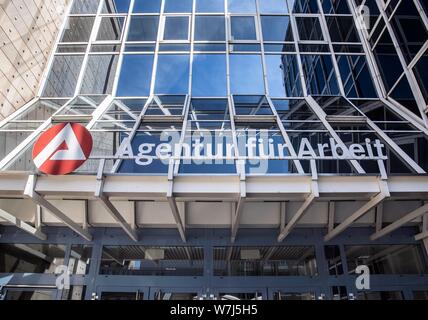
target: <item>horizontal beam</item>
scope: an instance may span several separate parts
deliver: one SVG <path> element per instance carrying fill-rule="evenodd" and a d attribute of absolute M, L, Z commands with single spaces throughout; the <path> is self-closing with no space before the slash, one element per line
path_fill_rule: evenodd
<path fill-rule="evenodd" d="M 88 241 L 92 241 L 92 235 L 86 230 L 81 227 L 60 210 L 42 196 L 36 192 L 35 193 L 36 178 L 34 175 L 30 175 L 27 182 L 24 192 L 24 195 L 32 199 L 34 203 L 41 206 L 47 210 L 71 229 L 78 234 Z"/>
<path fill-rule="evenodd" d="M 414 210 L 398 220 L 370 236 L 371 241 L 372 240 L 376 240 L 392 232 L 397 229 L 414 220 L 428 213 L 428 204 L 426 204 L 421 207 L 417 208 L 419 209 Z"/>
<path fill-rule="evenodd" d="M 23 221 L 17 218 L 3 209 L 0 209 L 0 217 L 24 231 L 32 235 L 41 240 L 47 240 L 47 236 L 42 232 L 38 229 Z"/>

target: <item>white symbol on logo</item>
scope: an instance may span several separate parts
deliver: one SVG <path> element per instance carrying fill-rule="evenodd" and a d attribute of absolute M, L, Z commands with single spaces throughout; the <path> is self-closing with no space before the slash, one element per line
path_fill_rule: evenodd
<path fill-rule="evenodd" d="M 68 290 L 70 289 L 70 278 L 71 272 L 68 267 L 64 265 L 61 265 L 55 268 L 55 274 L 58 276 L 56 280 L 56 287 L 61 290 L 65 289 Z"/>
<path fill-rule="evenodd" d="M 55 137 L 34 159 L 35 164 L 39 169 L 47 160 L 81 160 L 85 162 L 86 158 L 78 140 L 70 124 L 67 124 Z M 64 150 L 57 150 L 65 141 L 68 149 Z"/>

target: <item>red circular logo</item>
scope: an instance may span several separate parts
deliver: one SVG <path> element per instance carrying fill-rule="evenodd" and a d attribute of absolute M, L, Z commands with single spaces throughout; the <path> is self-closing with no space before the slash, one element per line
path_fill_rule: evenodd
<path fill-rule="evenodd" d="M 75 123 L 62 123 L 52 127 L 41 135 L 34 145 L 32 156 L 35 164 L 38 169 L 43 172 L 50 175 L 66 175 L 78 169 L 89 157 L 92 151 L 93 141 L 90 132 L 82 125 Z"/>

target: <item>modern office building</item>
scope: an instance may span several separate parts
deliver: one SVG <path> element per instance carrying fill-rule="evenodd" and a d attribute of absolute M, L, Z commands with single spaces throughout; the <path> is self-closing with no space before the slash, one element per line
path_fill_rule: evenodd
<path fill-rule="evenodd" d="M 102 299 L 106 300 L 177 299 L 276 299 L 283 300 L 348 299 L 375 300 L 428 299 L 428 1 L 419 0 L 72 0 L 67 6 L 61 28 L 32 99 L 0 122 L 0 299 Z M 81 166 L 63 172 L 68 151 Z M 362 288 L 356 280 L 361 270 L 370 273 Z"/>

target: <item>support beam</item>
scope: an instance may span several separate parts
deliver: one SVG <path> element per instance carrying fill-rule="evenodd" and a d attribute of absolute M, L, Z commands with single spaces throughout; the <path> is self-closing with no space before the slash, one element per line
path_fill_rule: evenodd
<path fill-rule="evenodd" d="M 339 225 L 327 234 L 324 238 L 325 241 L 329 241 L 341 233 L 356 221 L 368 212 L 379 204 L 386 198 L 390 196 L 386 181 L 380 181 L 379 184 L 381 191 L 369 201 L 352 214 Z"/>
<path fill-rule="evenodd" d="M 169 196 L 168 195 L 167 200 L 169 204 L 175 221 L 177 225 L 178 230 L 181 238 L 183 242 L 186 242 L 186 238 L 185 231 L 183 224 L 177 205 L 175 197 Z"/>
<path fill-rule="evenodd" d="M 3 209 L 0 209 L 0 218 L 4 219 L 10 223 L 14 225 L 20 229 L 32 235 L 41 240 L 47 240 L 47 236 L 37 228 L 36 228 L 25 222 L 17 218 Z"/>
<path fill-rule="evenodd" d="M 410 222 L 428 213 L 428 203 L 409 213 L 403 217 L 391 224 L 370 236 L 371 241 L 372 240 L 376 240 L 392 232 Z"/>
<path fill-rule="evenodd" d="M 97 183 L 95 193 L 95 197 L 100 203 L 103 207 L 120 226 L 130 238 L 136 242 L 138 241 L 138 236 L 136 231 L 125 219 L 120 213 L 119 211 L 113 204 L 109 199 L 103 192 L 104 184 L 104 178 L 103 174 L 105 163 L 104 158 L 100 163 L 97 175 Z"/>
<path fill-rule="evenodd" d="M 334 201 L 330 201 L 329 203 L 328 216 L 328 231 L 330 232 L 334 229 L 335 221 L 335 203 Z"/>
<path fill-rule="evenodd" d="M 282 242 L 289 234 L 293 228 L 297 225 L 298 221 L 302 218 L 305 213 L 311 206 L 318 196 L 317 194 L 311 193 L 306 199 L 300 208 L 299 208 L 290 221 L 286 226 L 280 233 L 278 237 L 278 242 Z"/>
<path fill-rule="evenodd" d="M 41 206 L 47 210 L 71 229 L 78 234 L 88 241 L 92 241 L 92 235 L 86 230 L 85 230 L 72 220 L 65 214 L 42 196 L 35 191 L 36 180 L 36 176 L 30 175 L 25 186 L 24 195 L 32 199 L 34 203 Z"/>
<path fill-rule="evenodd" d="M 376 232 L 380 231 L 382 229 L 383 223 L 383 203 L 380 203 L 376 208 Z"/>
<path fill-rule="evenodd" d="M 240 221 L 244 206 L 246 199 L 246 188 L 245 181 L 241 181 L 240 184 L 240 196 L 238 201 L 236 205 L 236 210 L 232 218 L 231 235 L 231 243 L 235 243 L 237 234 L 239 227 Z"/>
<path fill-rule="evenodd" d="M 118 210 L 109 199 L 109 198 L 104 195 L 99 195 L 101 196 L 97 196 L 98 201 L 100 202 L 103 207 L 112 217 L 120 226 L 131 239 L 136 242 L 138 241 L 138 236 L 136 230 L 131 227 L 131 226 L 120 213 Z"/>

